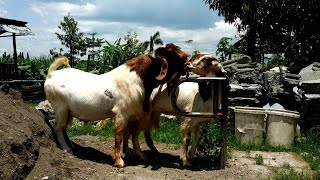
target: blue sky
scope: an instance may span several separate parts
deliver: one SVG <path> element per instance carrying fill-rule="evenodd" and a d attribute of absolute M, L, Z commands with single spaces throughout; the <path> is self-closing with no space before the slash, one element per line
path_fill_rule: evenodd
<path fill-rule="evenodd" d="M 209 10 L 208 6 L 201 0 L 131 0 L 127 1 L 115 0 L 21 0 L 0 0 L 0 17 L 19 20 L 28 22 L 27 26 L 36 34 L 33 36 L 23 36 L 17 37 L 17 47 L 18 51 L 28 52 L 32 56 L 47 55 L 50 49 L 63 47 L 57 39 L 54 32 L 59 32 L 58 25 L 69 12 L 78 22 L 78 26 L 81 31 L 87 33 L 97 32 L 97 37 L 113 42 L 117 39 L 123 37 L 131 30 L 137 33 L 140 41 L 147 41 L 151 35 L 158 31 L 164 43 L 175 43 L 189 53 L 196 49 L 202 52 L 214 53 L 216 49 L 217 44 L 222 37 L 230 37 L 234 38 L 237 33 L 236 29 L 233 25 L 225 23 L 223 17 L 219 17 L 216 12 Z M 12 53 L 12 38 L 0 38 L 0 53 L 6 52 Z M 190 46 L 184 42 L 191 39 L 194 41 Z"/>

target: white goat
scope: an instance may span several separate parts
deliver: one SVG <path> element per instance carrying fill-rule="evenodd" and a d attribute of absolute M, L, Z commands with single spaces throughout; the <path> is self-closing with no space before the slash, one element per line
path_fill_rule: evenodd
<path fill-rule="evenodd" d="M 156 49 L 155 53 L 155 57 L 145 55 L 134 58 L 128 61 L 124 64 L 107 73 L 100 75 L 91 74 L 77 69 L 67 68 L 56 70 L 59 66 L 64 65 L 69 66 L 68 59 L 64 57 L 56 59 L 51 65 L 48 71 L 48 75 L 44 86 L 46 95 L 54 110 L 56 118 L 54 128 L 55 134 L 60 148 L 68 152 L 72 152 L 72 143 L 66 135 L 66 127 L 71 121 L 73 117 L 90 121 L 95 121 L 112 117 L 115 117 L 114 125 L 115 131 L 115 144 L 113 158 L 117 167 L 124 167 L 124 162 L 121 157 L 120 148 L 123 138 L 123 133 L 127 125 L 129 120 L 136 120 L 141 119 L 148 113 L 143 110 L 145 104 L 149 102 L 149 96 L 154 88 L 163 83 L 167 83 L 174 74 L 184 73 L 184 64 L 189 56 L 173 44 L 168 44 L 167 46 Z M 143 158 L 143 152 L 136 152 Z"/>
<path fill-rule="evenodd" d="M 205 92 L 212 92 L 209 87 L 201 92 L 199 92 L 199 84 L 192 82 L 186 82 L 179 85 L 176 92 L 177 100 L 177 105 L 182 111 L 189 112 L 212 112 L 213 108 L 213 96 Z M 158 126 L 160 122 L 160 115 L 162 114 L 180 116 L 173 108 L 171 104 L 171 97 L 167 95 L 169 94 L 168 90 L 164 85 L 154 89 L 151 102 L 151 108 L 150 120 L 145 119 L 142 130 L 144 131 L 144 135 L 146 139 L 147 144 L 154 153 L 158 152 L 153 143 L 150 132 L 153 128 Z M 184 117 L 184 121 L 182 127 L 182 131 L 183 141 L 181 159 L 184 166 L 190 166 L 193 156 L 201 138 L 200 129 L 201 125 L 210 122 L 213 118 L 196 118 Z M 189 70 L 201 76 L 212 77 L 226 77 L 226 72 L 218 61 L 211 54 L 198 54 L 189 61 Z M 194 140 L 190 149 L 188 152 L 188 147 L 192 132 L 194 135 Z M 133 144 L 135 144 L 138 138 L 133 136 L 137 136 L 139 132 L 131 132 L 133 137 Z M 124 140 L 124 149 L 127 148 L 127 144 L 128 134 Z M 132 129 L 137 131 L 137 128 Z"/>

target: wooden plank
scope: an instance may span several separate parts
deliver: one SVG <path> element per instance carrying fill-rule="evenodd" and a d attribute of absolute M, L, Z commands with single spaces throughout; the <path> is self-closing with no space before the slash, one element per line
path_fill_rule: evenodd
<path fill-rule="evenodd" d="M 15 65 L 13 64 L 0 64 L 0 80 L 10 80 L 14 79 L 15 75 L 15 70 L 14 72 Z"/>

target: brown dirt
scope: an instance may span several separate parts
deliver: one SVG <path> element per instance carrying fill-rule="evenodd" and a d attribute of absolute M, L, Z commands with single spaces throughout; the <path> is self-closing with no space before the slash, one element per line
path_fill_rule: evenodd
<path fill-rule="evenodd" d="M 141 161 L 134 158 L 125 157 L 126 167 L 120 169 L 113 166 L 112 154 L 114 141 L 113 139 L 101 140 L 93 136 L 81 136 L 72 139 L 77 147 L 74 154 L 64 153 L 56 146 L 52 137 L 51 130 L 45 122 L 42 114 L 34 108 L 27 107 L 21 99 L 19 93 L 11 90 L 11 93 L 0 93 L 0 179 L 191 179 L 260 179 L 269 175 L 270 171 L 262 171 L 259 168 L 251 169 L 243 163 L 235 163 L 237 159 L 228 160 L 227 166 L 225 170 L 214 170 L 213 166 L 214 162 L 199 158 L 194 158 L 193 169 L 182 169 L 179 163 L 179 159 L 180 149 L 172 145 L 162 144 L 156 144 L 156 146 L 161 153 L 157 156 L 153 156 L 148 149 L 145 143 L 142 142 L 141 147 L 143 151 L 148 157 L 148 161 Z"/>

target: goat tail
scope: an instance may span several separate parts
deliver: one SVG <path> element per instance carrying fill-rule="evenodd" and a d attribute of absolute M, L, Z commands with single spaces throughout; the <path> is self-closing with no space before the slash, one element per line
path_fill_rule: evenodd
<path fill-rule="evenodd" d="M 63 65 L 68 68 L 72 67 L 69 65 L 69 61 L 67 57 L 63 56 L 60 57 L 56 58 L 52 64 L 50 66 L 48 70 L 48 76 L 50 76 L 50 74 L 62 65 Z"/>

